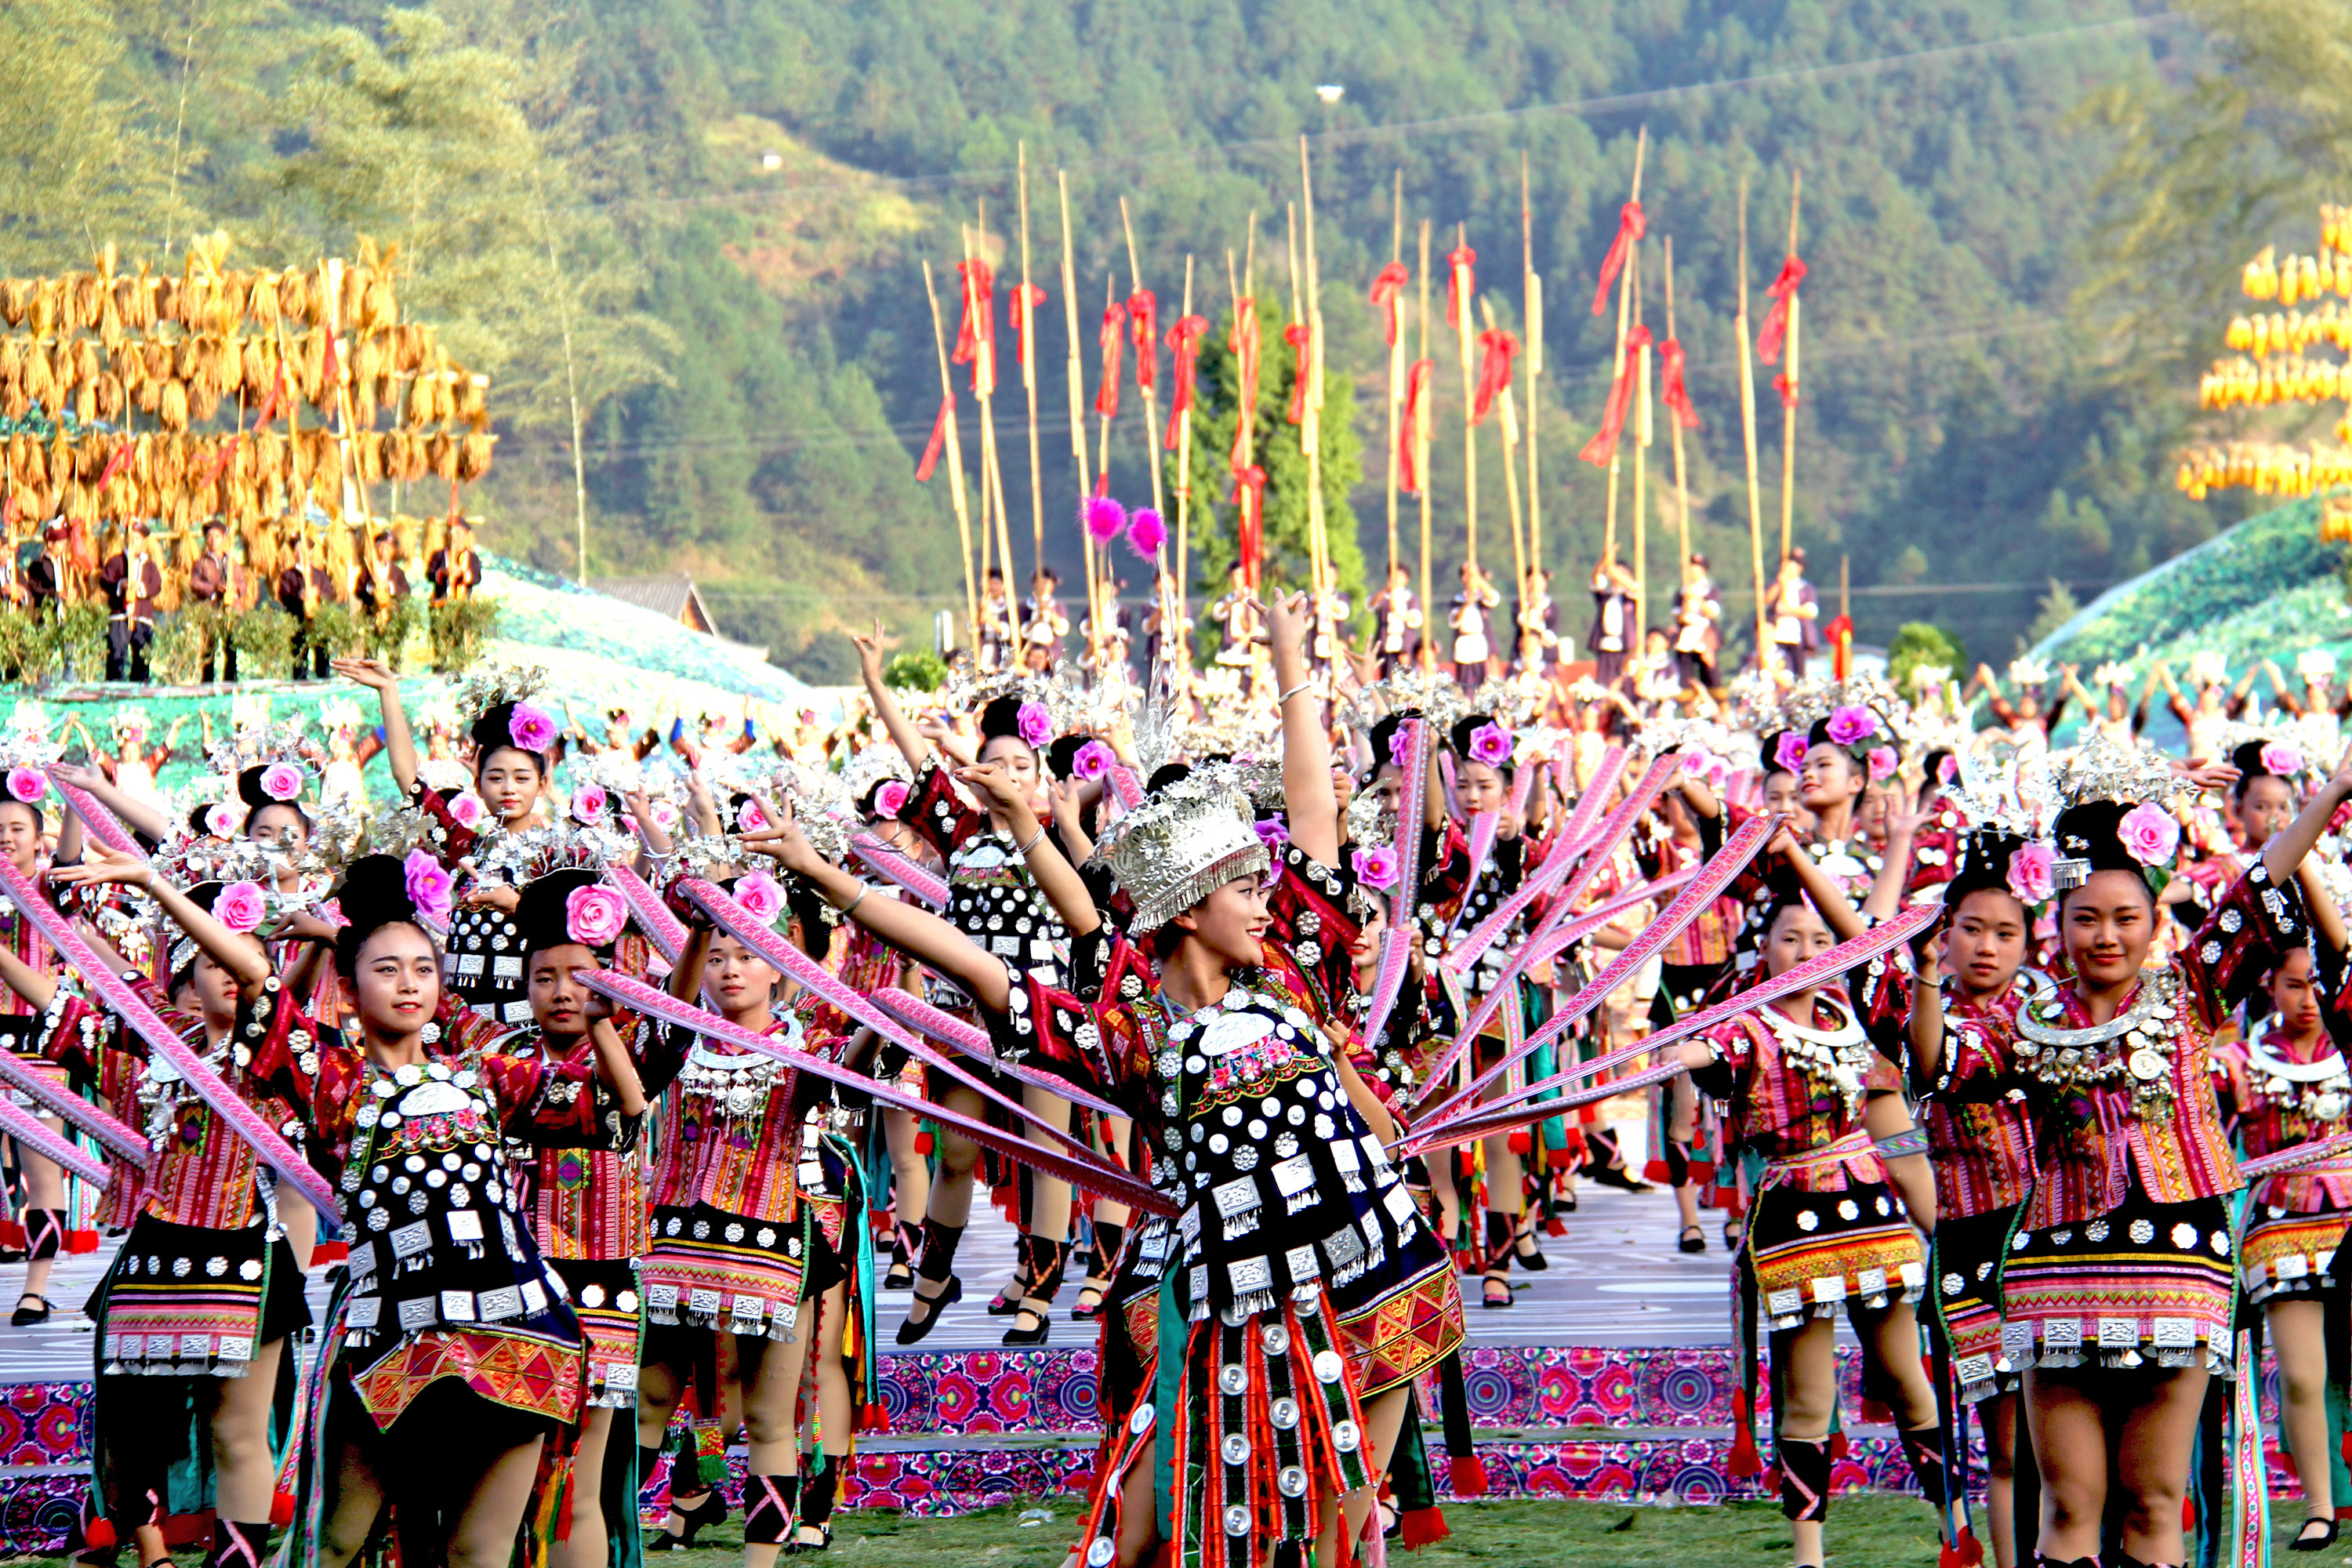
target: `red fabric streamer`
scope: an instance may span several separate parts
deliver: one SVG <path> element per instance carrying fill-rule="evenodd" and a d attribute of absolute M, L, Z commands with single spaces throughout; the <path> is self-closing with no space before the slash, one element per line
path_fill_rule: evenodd
<path fill-rule="evenodd" d="M 1026 284 L 1013 286 L 1008 297 L 1010 321 L 1016 336 L 1016 362 L 1025 365 L 1034 364 L 1034 345 L 1031 336 L 1035 308 L 1044 304 L 1047 297 L 1045 290 L 1040 286 Z"/>
<path fill-rule="evenodd" d="M 1149 398 L 1156 390 L 1158 331 L 1156 324 L 1156 299 L 1150 290 L 1137 288 L 1131 294 L 1128 303 L 1129 328 L 1138 356 L 1135 370 L 1138 390 Z"/>
<path fill-rule="evenodd" d="M 1253 297 L 1243 297 L 1236 301 L 1234 324 L 1227 344 L 1235 358 L 1238 371 L 1237 407 L 1243 414 L 1236 423 L 1234 445 L 1229 456 L 1229 469 L 1238 476 L 1250 463 L 1249 437 L 1259 389 L 1259 353 L 1260 337 Z"/>
<path fill-rule="evenodd" d="M 1581 459 L 1605 468 L 1613 457 L 1635 387 L 1639 352 L 1653 341 L 1646 326 L 1636 324 L 1631 327 L 1626 337 L 1624 357 L 1612 385 L 1601 427 L 1580 455 Z"/>
<path fill-rule="evenodd" d="M 1465 243 L 1448 255 L 1448 321 L 1458 331 L 1465 330 L 1466 302 L 1463 297 L 1466 287 L 1468 292 L 1475 293 L 1475 268 L 1477 253 Z"/>
<path fill-rule="evenodd" d="M 1300 425 L 1303 421 L 1308 380 L 1308 352 L 1311 340 L 1311 329 L 1304 323 L 1294 323 L 1285 328 L 1284 338 L 1295 352 L 1293 391 L 1286 417 L 1288 424 Z"/>
<path fill-rule="evenodd" d="M 258 433 L 275 415 L 285 389 L 285 365 L 280 362 L 272 387 L 255 420 L 251 433 Z M 220 447 L 200 482 L 207 485 L 217 479 L 247 433 L 239 431 Z"/>
<path fill-rule="evenodd" d="M 918 483 L 926 482 L 931 478 L 943 448 L 950 420 L 953 417 L 954 399 L 951 388 L 944 396 L 936 417 L 928 443 L 915 474 Z"/>
<path fill-rule="evenodd" d="M 1267 477 L 1265 468 L 1252 464 L 1236 471 L 1234 500 L 1239 505 L 1238 553 L 1247 586 L 1254 592 L 1259 587 L 1263 542 L 1263 503 Z"/>
<path fill-rule="evenodd" d="M 1775 363 L 1779 357 L 1787 330 L 1790 302 L 1808 272 L 1807 265 L 1792 254 L 1767 290 L 1774 300 L 1759 331 L 1757 349 L 1759 359 L 1766 363 Z"/>
<path fill-rule="evenodd" d="M 1384 312 L 1385 343 L 1392 349 L 1398 341 L 1400 297 L 1402 289 L 1409 280 L 1409 272 L 1400 261 L 1391 261 L 1376 277 L 1370 288 L 1369 300 L 1371 306 Z"/>
<path fill-rule="evenodd" d="M 98 481 L 96 489 L 101 490 L 129 465 L 132 456 L 134 443 L 126 437 L 117 447 Z"/>
<path fill-rule="evenodd" d="M 1638 201 L 1628 201 L 1621 209 L 1620 226 L 1602 262 L 1591 311 L 1596 317 L 1603 312 L 1608 291 L 1630 258 L 1633 246 L 1645 236 L 1646 225 L 1643 210 Z"/>
<path fill-rule="evenodd" d="M 1191 409 L 1194 398 L 1198 347 L 1210 323 L 1198 314 L 1182 316 L 1170 330 L 1165 340 L 1174 357 L 1171 394 L 1171 408 L 1164 440 L 1165 449 L 1173 451 L 1178 448 L 1180 418 Z"/>
<path fill-rule="evenodd" d="M 1102 376 L 1094 406 L 1097 413 L 1105 419 L 1116 419 L 1118 409 L 1120 374 L 1127 321 L 1127 308 L 1114 301 L 1104 312 L 1098 339 L 1102 351 Z"/>
<path fill-rule="evenodd" d="M 982 365 L 989 366 L 988 384 L 992 384 L 993 333 L 993 272 L 985 262 L 976 258 L 957 264 L 963 306 L 956 346 L 951 357 L 952 363 L 973 365 L 972 388 L 976 395 L 983 392 Z"/>
<path fill-rule="evenodd" d="M 1677 339 L 1668 338 L 1658 345 L 1661 363 L 1661 399 L 1683 428 L 1696 430 L 1703 427 L 1690 399 L 1685 382 L 1685 352 Z"/>
<path fill-rule="evenodd" d="M 1479 342 L 1483 355 L 1475 389 L 1473 425 L 1481 424 L 1487 418 L 1499 394 L 1509 387 L 1514 362 L 1522 346 L 1512 333 L 1496 328 L 1481 332 Z"/>
<path fill-rule="evenodd" d="M 1403 413 L 1399 434 L 1400 480 L 1406 492 L 1418 495 L 1425 489 L 1425 478 L 1418 460 L 1423 432 L 1429 417 L 1428 397 L 1435 367 L 1433 359 L 1424 358 L 1415 361 L 1407 372 Z"/>
<path fill-rule="evenodd" d="M 334 395 L 334 390 L 340 380 L 340 359 L 335 334 L 330 331 L 327 334 L 323 354 L 321 384 L 330 399 Z"/>
<path fill-rule="evenodd" d="M 1799 404 L 1799 389 L 1795 383 L 1785 373 L 1775 375 L 1772 384 L 1780 398 L 1784 410 L 1793 410 Z"/>

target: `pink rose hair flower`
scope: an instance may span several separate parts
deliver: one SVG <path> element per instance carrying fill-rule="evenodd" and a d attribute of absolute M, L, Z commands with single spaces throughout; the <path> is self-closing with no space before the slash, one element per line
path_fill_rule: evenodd
<path fill-rule="evenodd" d="M 1409 765 L 1411 754 L 1411 738 L 1409 731 L 1401 724 L 1391 735 L 1387 743 L 1388 762 L 1402 769 Z"/>
<path fill-rule="evenodd" d="M 2274 742 L 2263 745 L 2261 753 L 2261 764 L 2269 773 L 2290 779 L 2303 771 L 2305 762 L 2300 752 L 2291 744 Z"/>
<path fill-rule="evenodd" d="M 2142 803 L 2123 816 L 2117 826 L 2118 837 L 2127 852 L 2145 867 L 2169 866 L 2176 853 L 2180 837 L 2179 824 L 2170 813 L 2154 803 Z"/>
<path fill-rule="evenodd" d="M 409 851 L 404 861 L 404 879 L 406 895 L 419 913 L 437 921 L 448 920 L 454 906 L 454 879 L 436 859 L 420 848 Z"/>
<path fill-rule="evenodd" d="M 787 903 L 783 889 L 772 875 L 763 871 L 753 871 L 739 879 L 733 889 L 733 897 L 750 913 L 763 923 L 771 924 L 783 913 Z"/>
<path fill-rule="evenodd" d="M 1894 776 L 1899 767 L 1899 756 L 1893 747 L 1880 746 L 1868 752 L 1867 763 L 1869 776 L 1873 781 L 1881 782 Z"/>
<path fill-rule="evenodd" d="M 1289 844 L 1290 837 L 1286 826 L 1278 819 L 1263 819 L 1254 823 L 1254 830 L 1258 837 L 1270 850 L 1277 853 Z"/>
<path fill-rule="evenodd" d="M 293 802 L 300 796 L 304 781 L 301 770 L 292 764 L 281 762 L 271 764 L 263 771 L 259 782 L 262 792 L 273 802 Z"/>
<path fill-rule="evenodd" d="M 754 797 L 746 799 L 737 812 L 737 830 L 742 833 L 758 833 L 767 830 L 772 825 L 767 814 L 758 799 Z"/>
<path fill-rule="evenodd" d="M 611 803 L 607 792 L 598 784 L 583 784 L 572 796 L 572 816 L 583 825 L 594 826 L 602 822 L 609 813 Z"/>
<path fill-rule="evenodd" d="M 484 819 L 487 814 L 487 805 L 477 795 L 467 792 L 459 794 L 446 802 L 449 816 L 459 826 L 470 829 L 477 827 Z"/>
<path fill-rule="evenodd" d="M 514 705 L 509 726 L 509 739 L 516 747 L 531 752 L 542 752 L 552 745 L 557 732 L 553 719 L 546 711 L 530 703 L 519 702 Z"/>
<path fill-rule="evenodd" d="M 241 829 L 243 815 L 237 808 L 226 803 L 219 803 L 208 808 L 205 819 L 206 831 L 214 837 L 224 838 L 234 838 Z"/>
<path fill-rule="evenodd" d="M 1831 742 L 1843 747 L 1851 747 L 1882 732 L 1878 717 L 1866 707 L 1859 705 L 1843 705 L 1834 709 L 1827 721 L 1826 731 Z"/>
<path fill-rule="evenodd" d="M 1072 762 L 1073 773 L 1079 778 L 1091 781 L 1104 776 L 1117 762 L 1116 754 L 1108 745 L 1099 739 L 1088 742 L 1076 752 Z"/>
<path fill-rule="evenodd" d="M 1470 751 L 1471 759 L 1497 769 L 1507 764 L 1512 754 L 1512 736 L 1499 722 L 1490 721 L 1480 726 L 1472 732 Z"/>
<path fill-rule="evenodd" d="M 265 917 L 267 905 L 264 890 L 251 880 L 241 880 L 226 886 L 215 899 L 211 912 L 228 929 L 240 934 L 248 933 L 257 929 Z"/>
<path fill-rule="evenodd" d="M 40 770 L 29 767 L 16 767 L 8 771 L 6 781 L 9 795 L 18 801 L 28 804 L 37 803 L 45 797 L 48 790 L 48 780 Z"/>
<path fill-rule="evenodd" d="M 1393 848 L 1384 846 L 1355 850 L 1351 856 L 1351 867 L 1358 879 L 1366 887 L 1383 891 L 1395 888 L 1400 869 L 1398 856 Z"/>
<path fill-rule="evenodd" d="M 874 793 L 874 809 L 877 817 L 895 820 L 904 809 L 911 793 L 910 785 L 902 780 L 889 779 L 880 784 Z"/>
<path fill-rule="evenodd" d="M 616 940 L 627 924 L 628 913 L 626 904 L 615 891 L 602 885 L 587 885 L 573 889 L 566 897 L 566 932 L 574 942 L 592 948 L 603 946 Z"/>
<path fill-rule="evenodd" d="M 2011 855 L 2006 878 L 2007 887 L 2021 901 L 2030 906 L 2047 902 L 2054 893 L 2053 869 L 2056 858 L 2055 848 L 2046 844 L 2029 843 L 2015 849 Z"/>
<path fill-rule="evenodd" d="M 1939 759 L 1937 765 L 1938 782 L 1948 786 L 1958 777 L 1959 764 L 1957 755 L 1948 752 Z"/>
<path fill-rule="evenodd" d="M 1776 741 L 1772 761 L 1779 770 L 1793 773 L 1801 773 L 1808 748 L 1806 739 L 1801 732 L 1793 730 L 1781 732 Z"/>
<path fill-rule="evenodd" d="M 1022 703 L 1017 711 L 1017 724 L 1022 739 L 1033 748 L 1043 748 L 1053 740 L 1054 725 L 1050 711 L 1044 703 L 1033 700 Z"/>

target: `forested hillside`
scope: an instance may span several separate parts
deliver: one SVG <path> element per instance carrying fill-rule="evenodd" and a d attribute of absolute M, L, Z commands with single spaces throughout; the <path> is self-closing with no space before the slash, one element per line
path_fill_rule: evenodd
<path fill-rule="evenodd" d="M 1521 331 L 1519 169 L 1528 165 L 1532 263 L 1546 283 L 1541 464 L 1547 552 L 1574 626 L 1601 535 L 1605 481 L 1574 458 L 1601 413 L 1615 320 L 1589 307 L 1644 126 L 1645 315 L 1663 336 L 1662 239 L 1674 238 L 1675 314 L 1704 428 L 1690 440 L 1692 510 L 1721 579 L 1745 581 L 1747 524 L 1733 350 L 1738 191 L 1749 187 L 1754 307 L 1786 250 L 1790 173 L 1803 174 L 1804 340 L 1794 518 L 1825 585 L 1850 552 L 1864 637 L 1932 617 L 1998 659 L 2033 617 L 2043 581 L 2109 582 L 2193 543 L 2235 514 L 2174 495 L 2166 455 L 2186 405 L 2115 371 L 2120 354 L 2070 306 L 2105 265 L 2102 187 L 2150 82 L 2183 76 L 2206 47 L 2191 24 L 2096 0 L 1608 4 L 1547 0 L 1109 0 L 1083 5 L 1033 0 L 441 0 L 428 14 L 251 0 L 20 0 L 0 10 L 0 271 L 26 271 L 117 238 L 134 256 L 218 226 L 262 259 L 312 254 L 361 230 L 403 246 L 420 270 L 407 295 L 492 374 L 502 439 L 486 497 L 490 546 L 557 571 L 574 569 L 574 405 L 593 574 L 691 569 L 730 628 L 814 679 L 847 668 L 835 628 L 878 613 L 906 633 L 963 593 L 944 479 L 912 479 L 940 395 L 920 262 L 951 289 L 967 225 L 999 271 L 999 304 L 1020 275 L 1015 148 L 1027 145 L 1033 273 L 1039 284 L 1044 505 L 1050 551 L 1075 576 L 1076 488 L 1069 462 L 1056 170 L 1067 171 L 1089 397 L 1104 293 L 1132 287 L 1119 200 L 1131 215 L 1138 272 L 1173 321 L 1192 258 L 1192 303 L 1221 342 L 1255 215 L 1255 293 L 1269 316 L 1289 307 L 1286 208 L 1299 198 L 1298 137 L 1310 140 L 1330 367 L 1350 382 L 1364 476 L 1352 505 L 1370 571 L 1383 561 L 1384 350 L 1365 289 L 1390 255 L 1400 173 L 1407 265 L 1427 218 L 1439 262 L 1463 235 L 1499 321 Z M 1452 332 L 1438 327 L 1433 493 L 1441 583 L 1462 547 L 1461 384 Z M 995 405 L 1018 563 L 1029 560 L 1025 409 L 1014 377 Z M 1114 493 L 1148 499 L 1144 420 L 1130 378 L 1111 453 Z M 1673 488 L 1663 423 L 1651 459 L 1651 580 L 1671 582 Z M 1195 453 L 1195 531 L 1230 531 L 1220 454 Z M 1768 534 L 1778 530 L 1780 412 L 1759 371 Z M 1481 556 L 1508 539 L 1496 476 L 1485 475 Z"/>

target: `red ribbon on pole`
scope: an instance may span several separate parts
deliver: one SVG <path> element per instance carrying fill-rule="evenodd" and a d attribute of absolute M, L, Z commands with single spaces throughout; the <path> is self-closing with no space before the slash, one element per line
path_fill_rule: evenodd
<path fill-rule="evenodd" d="M 1787 331 L 1790 305 L 1798 287 L 1807 276 L 1808 268 L 1798 257 L 1791 255 L 1767 290 L 1774 300 L 1759 330 L 1757 347 L 1759 359 L 1766 363 L 1776 363 Z"/>
<path fill-rule="evenodd" d="M 1429 420 L 1428 395 L 1435 368 L 1434 359 L 1423 358 L 1415 361 L 1407 372 L 1403 415 L 1399 432 L 1400 482 L 1406 491 L 1418 496 L 1425 488 L 1425 478 L 1418 459 Z"/>
<path fill-rule="evenodd" d="M 931 478 L 942 451 L 950 420 L 953 417 L 954 398 L 951 388 L 943 397 L 927 445 L 915 474 L 918 483 L 926 482 Z"/>
<path fill-rule="evenodd" d="M 1151 291 L 1139 288 L 1132 292 L 1128 302 L 1129 328 L 1137 352 L 1136 380 L 1139 391 L 1148 397 L 1156 391 L 1157 341 L 1156 300 Z"/>
<path fill-rule="evenodd" d="M 1475 266 L 1477 253 L 1465 243 L 1448 255 L 1448 321 L 1459 331 L 1466 320 L 1465 313 L 1466 305 L 1463 296 L 1465 289 L 1475 293 Z"/>
<path fill-rule="evenodd" d="M 1785 411 L 1795 408 L 1799 402 L 1799 390 L 1797 384 L 1783 372 L 1774 377 L 1772 384 Z"/>
<path fill-rule="evenodd" d="M 1653 342 L 1647 327 L 1636 323 L 1628 329 L 1624 356 L 1612 388 L 1601 426 L 1580 455 L 1581 459 L 1605 468 L 1613 456 L 1635 386 L 1639 351 Z"/>
<path fill-rule="evenodd" d="M 1288 424 L 1302 424 L 1308 381 L 1308 352 L 1311 340 L 1311 329 L 1302 322 L 1290 324 L 1284 331 L 1285 341 L 1293 348 L 1295 355 L 1293 389 L 1286 417 Z"/>
<path fill-rule="evenodd" d="M 1194 398 L 1198 347 L 1209 326 L 1207 320 L 1198 314 L 1182 316 L 1169 331 L 1166 342 L 1174 356 L 1171 410 L 1164 439 L 1165 450 L 1177 450 L 1180 418 L 1191 409 Z"/>
<path fill-rule="evenodd" d="M 1370 288 L 1369 299 L 1372 307 L 1384 312 L 1385 343 L 1392 349 L 1398 341 L 1399 324 L 1399 309 L 1401 291 L 1409 280 L 1409 273 L 1401 261 L 1391 261 L 1376 277 Z"/>
<path fill-rule="evenodd" d="M 1603 312 L 1608 291 L 1630 258 L 1633 245 L 1645 236 L 1645 217 L 1639 201 L 1628 201 L 1621 209 L 1620 226 L 1602 263 L 1591 312 L 1597 316 Z"/>
<path fill-rule="evenodd" d="M 1016 335 L 1016 362 L 1025 366 L 1034 364 L 1034 344 L 1031 339 L 1034 309 L 1045 303 L 1047 297 L 1044 288 L 1032 284 L 1014 285 L 1008 297 L 1011 324 Z"/>
<path fill-rule="evenodd" d="M 1237 531 L 1239 558 L 1247 586 L 1255 593 L 1260 584 L 1263 542 L 1263 505 L 1267 476 L 1263 467 L 1250 465 L 1236 470 L 1234 498 L 1241 509 Z"/>
<path fill-rule="evenodd" d="M 957 264 L 963 306 L 956 346 L 950 363 L 972 364 L 972 388 L 976 395 L 983 393 L 983 365 L 988 369 L 987 385 L 993 385 L 993 274 L 987 263 L 976 258 Z"/>
<path fill-rule="evenodd" d="M 1677 339 L 1668 338 L 1658 345 L 1661 363 L 1662 401 L 1683 428 L 1696 430 L 1703 427 L 1689 396 L 1685 381 L 1685 352 Z"/>
<path fill-rule="evenodd" d="M 1120 374 L 1128 311 L 1124 305 L 1114 302 L 1104 310 L 1098 339 L 1102 351 L 1102 376 L 1094 406 L 1097 413 L 1105 419 L 1115 419 L 1118 410 Z"/>
<path fill-rule="evenodd" d="M 1483 354 L 1475 391 L 1473 425 L 1481 424 L 1488 417 L 1497 395 L 1509 386 L 1514 361 L 1522 347 L 1514 334 L 1500 329 L 1491 329 L 1481 333 L 1479 342 Z"/>
<path fill-rule="evenodd" d="M 1234 323 L 1227 345 L 1235 357 L 1238 372 L 1237 407 L 1242 416 L 1236 420 L 1234 445 L 1229 456 L 1229 469 L 1238 476 L 1248 465 L 1251 456 L 1249 438 L 1259 390 L 1259 357 L 1260 337 L 1253 297 L 1243 297 L 1237 300 Z"/>
<path fill-rule="evenodd" d="M 257 416 L 249 433 L 257 434 L 275 416 L 285 390 L 285 367 L 282 360 L 278 364 L 272 388 Z M 201 482 L 208 484 L 218 478 L 248 432 L 237 432 L 218 448 Z"/>
<path fill-rule="evenodd" d="M 110 481 L 128 466 L 132 456 L 134 443 L 127 436 L 118 445 L 94 488 L 102 491 Z"/>

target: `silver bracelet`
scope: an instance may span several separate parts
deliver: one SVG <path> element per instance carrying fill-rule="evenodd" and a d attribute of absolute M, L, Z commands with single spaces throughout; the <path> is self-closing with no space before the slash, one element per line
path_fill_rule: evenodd
<path fill-rule="evenodd" d="M 1286 703 L 1290 698 L 1308 689 L 1312 684 L 1312 677 L 1277 693 L 1277 708 Z"/>
<path fill-rule="evenodd" d="M 856 893 L 847 904 L 839 907 L 837 913 L 845 919 L 850 916 L 871 889 L 870 884 L 860 882 Z"/>
<path fill-rule="evenodd" d="M 1041 843 L 1045 837 L 1047 831 L 1045 826 L 1041 822 L 1036 834 L 1025 844 L 1019 847 L 1016 853 L 1024 858 Z"/>

